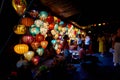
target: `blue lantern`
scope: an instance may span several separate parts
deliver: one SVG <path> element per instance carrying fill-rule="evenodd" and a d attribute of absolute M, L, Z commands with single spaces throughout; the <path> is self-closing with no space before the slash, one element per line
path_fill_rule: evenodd
<path fill-rule="evenodd" d="M 41 11 L 39 14 L 40 19 L 43 20 L 44 20 L 48 17 L 48 13 L 45 11 Z"/>
<path fill-rule="evenodd" d="M 32 25 L 29 29 L 30 33 L 33 35 L 39 34 L 40 32 L 40 28 L 35 26 L 36 25 Z"/>

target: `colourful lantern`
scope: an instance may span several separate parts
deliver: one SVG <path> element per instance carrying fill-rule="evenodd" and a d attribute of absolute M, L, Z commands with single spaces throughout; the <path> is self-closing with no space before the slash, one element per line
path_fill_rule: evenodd
<path fill-rule="evenodd" d="M 40 42 L 44 40 L 44 35 L 40 34 L 37 34 L 35 38 L 36 38 L 36 41 Z"/>
<path fill-rule="evenodd" d="M 54 22 L 54 17 L 52 16 L 48 16 L 46 20 L 49 24 Z"/>
<path fill-rule="evenodd" d="M 21 15 L 25 12 L 26 8 L 27 5 L 26 0 L 12 0 L 12 5 L 18 14 Z"/>
<path fill-rule="evenodd" d="M 59 26 L 57 23 L 54 25 L 54 29 L 57 30 L 58 30 L 58 26 Z"/>
<path fill-rule="evenodd" d="M 34 21 L 34 24 L 38 27 L 43 26 L 43 22 L 44 23 L 42 20 L 38 19 Z"/>
<path fill-rule="evenodd" d="M 44 49 L 43 48 L 39 48 L 35 51 L 37 52 L 39 56 L 42 56 L 44 52 Z"/>
<path fill-rule="evenodd" d="M 41 46 L 41 47 L 45 49 L 47 47 L 48 43 L 49 42 L 45 40 L 40 42 Z"/>
<path fill-rule="evenodd" d="M 14 33 L 19 34 L 25 34 L 26 33 L 26 29 L 25 25 L 16 25 L 18 26 L 14 26 L 13 31 L 14 29 Z"/>
<path fill-rule="evenodd" d="M 29 62 L 33 57 L 34 55 L 34 51 L 27 51 L 29 52 L 25 53 L 24 54 L 25 60 L 26 58 Z"/>
<path fill-rule="evenodd" d="M 37 65 L 38 64 L 40 59 L 39 56 L 35 56 L 32 58 L 32 62 L 35 64 L 33 65 Z"/>
<path fill-rule="evenodd" d="M 31 47 L 35 50 L 40 46 L 40 43 L 38 41 L 34 41 L 31 43 Z"/>
<path fill-rule="evenodd" d="M 28 13 L 34 18 L 38 17 L 38 13 L 39 15 L 38 11 L 34 10 L 32 10 Z"/>
<path fill-rule="evenodd" d="M 32 43 L 34 39 L 32 35 L 25 35 L 22 37 L 22 41 L 27 44 L 28 44 Z"/>
<path fill-rule="evenodd" d="M 40 19 L 43 20 L 44 20 L 48 17 L 48 13 L 45 11 L 41 11 L 39 14 Z"/>
<path fill-rule="evenodd" d="M 41 72 L 47 70 L 48 69 L 47 66 L 43 65 L 42 64 L 39 68 L 39 69 Z"/>
<path fill-rule="evenodd" d="M 33 19 L 28 17 L 25 17 L 21 19 L 21 24 L 25 25 L 25 26 L 29 27 L 34 24 L 34 20 Z"/>
<path fill-rule="evenodd" d="M 61 49 L 58 48 L 56 51 L 57 54 L 60 54 L 61 53 Z"/>
<path fill-rule="evenodd" d="M 40 32 L 40 28 L 35 26 L 36 25 L 32 25 L 29 29 L 30 33 L 33 35 L 39 34 Z"/>
<path fill-rule="evenodd" d="M 27 52 L 28 52 L 29 48 L 30 47 L 26 44 L 18 44 L 14 46 L 14 51 L 18 54 L 23 54 Z"/>
<path fill-rule="evenodd" d="M 28 64 L 27 60 L 20 59 L 16 64 L 16 67 L 19 68 L 23 66 L 29 65 Z"/>
<path fill-rule="evenodd" d="M 49 30 L 50 30 L 54 29 L 54 25 L 56 24 L 52 23 L 50 24 L 49 25 Z"/>

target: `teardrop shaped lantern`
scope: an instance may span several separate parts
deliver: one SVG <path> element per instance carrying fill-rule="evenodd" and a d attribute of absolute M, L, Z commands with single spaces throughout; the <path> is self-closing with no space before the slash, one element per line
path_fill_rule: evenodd
<path fill-rule="evenodd" d="M 33 57 L 35 53 L 33 52 L 35 51 L 29 51 L 26 53 L 24 53 L 25 60 L 26 58 L 29 62 Z"/>
<path fill-rule="evenodd" d="M 40 42 L 41 46 L 41 47 L 45 49 L 47 47 L 48 43 L 49 42 L 45 40 Z"/>
<path fill-rule="evenodd" d="M 39 56 L 42 56 L 44 52 L 44 49 L 43 48 L 39 48 L 35 51 L 37 52 Z"/>
<path fill-rule="evenodd" d="M 29 48 L 30 47 L 26 44 L 18 44 L 14 46 L 14 51 L 18 54 L 23 54 L 27 52 L 28 52 Z"/>
<path fill-rule="evenodd" d="M 21 15 L 25 12 L 26 8 L 27 5 L 26 0 L 12 0 L 12 5 L 17 13 L 20 15 Z"/>

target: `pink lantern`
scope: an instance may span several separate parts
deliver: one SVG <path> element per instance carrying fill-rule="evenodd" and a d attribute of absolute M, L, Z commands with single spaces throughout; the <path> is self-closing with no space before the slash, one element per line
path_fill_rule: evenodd
<path fill-rule="evenodd" d="M 22 37 L 22 41 L 27 44 L 28 44 L 32 43 L 34 39 L 33 36 L 29 35 L 25 35 Z"/>

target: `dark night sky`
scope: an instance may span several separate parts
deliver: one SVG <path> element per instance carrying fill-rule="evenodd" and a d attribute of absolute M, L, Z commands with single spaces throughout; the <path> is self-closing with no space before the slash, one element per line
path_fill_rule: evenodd
<path fill-rule="evenodd" d="M 79 14 L 74 16 L 73 18 L 72 16 L 72 19 L 80 24 L 88 25 L 89 24 L 103 21 L 107 21 L 119 24 L 120 20 L 120 18 L 119 14 L 120 14 L 119 10 L 120 4 L 119 6 L 118 2 L 108 1 L 110 2 L 98 1 L 99 0 L 92 2 L 94 1 L 87 1 L 85 0 L 80 2 L 80 0 L 71 0 L 75 2 L 73 3 L 76 4 L 77 8 L 77 9 L 81 11 L 80 14 L 79 16 Z M 0 20 L 0 28 L 1 26 L 0 32 L 2 40 L 1 38 L 0 43 L 0 49 L 4 46 L 7 41 L 12 33 L 13 33 L 13 29 L 14 25 L 16 25 L 21 17 L 22 16 L 18 16 L 18 14 L 17 14 L 12 6 L 11 0 L 4 0 L 4 2 L 3 6 L 1 7 Z M 32 3 L 30 7 L 32 7 L 34 5 L 39 5 L 41 9 L 43 8 L 40 4 L 36 4 Z M 27 0 L 28 4 L 33 0 Z M 0 0 L 0 4 L 3 4 L 1 3 L 3 0 Z"/>

